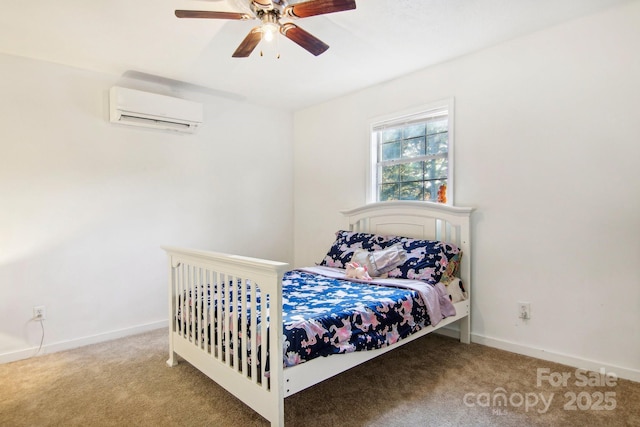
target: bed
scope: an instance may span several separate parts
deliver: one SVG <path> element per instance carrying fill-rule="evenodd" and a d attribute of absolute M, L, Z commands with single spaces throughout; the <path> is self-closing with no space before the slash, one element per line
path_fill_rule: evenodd
<path fill-rule="evenodd" d="M 398 201 L 374 203 L 343 212 L 346 226 L 337 232 L 335 241 L 319 265 L 295 270 L 285 263 L 193 249 L 162 247 L 168 254 L 170 341 L 168 365 L 175 366 L 180 357 L 198 369 L 276 426 L 284 426 L 284 399 L 326 379 L 455 322 L 459 328 L 447 328 L 447 334 L 458 333 L 461 342 L 470 343 L 471 254 L 470 217 L 473 209 L 425 202 Z M 359 265 L 347 265 L 350 258 L 356 259 L 374 262 L 365 265 L 382 277 L 346 279 L 347 266 L 351 276 Z M 404 269 L 414 253 L 439 260 L 421 269 Z M 327 312 L 327 304 L 334 305 L 329 324 L 315 316 Z M 398 317 L 398 324 L 384 326 L 382 319 Z M 428 242 L 428 249 L 413 250 L 416 243 Z M 354 323 L 335 319 L 343 311 Z M 460 298 L 451 298 L 451 289 L 462 290 Z M 282 333 L 270 333 L 269 325 L 282 325 L 277 329 Z M 390 259 L 384 269 L 378 268 Z M 348 305 L 358 300 L 355 308 Z M 368 305 L 359 302 L 374 301 Z"/>

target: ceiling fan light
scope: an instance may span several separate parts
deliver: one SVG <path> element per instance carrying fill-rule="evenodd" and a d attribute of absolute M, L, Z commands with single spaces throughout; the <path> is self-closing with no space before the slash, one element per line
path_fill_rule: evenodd
<path fill-rule="evenodd" d="M 268 42 L 271 42 L 274 38 L 278 31 L 278 26 L 272 23 L 264 23 L 261 28 L 263 35 L 264 40 Z"/>

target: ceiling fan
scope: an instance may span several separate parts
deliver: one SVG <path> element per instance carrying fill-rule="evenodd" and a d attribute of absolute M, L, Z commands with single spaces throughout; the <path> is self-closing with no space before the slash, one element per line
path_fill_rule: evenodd
<path fill-rule="evenodd" d="M 261 24 L 253 28 L 234 52 L 232 57 L 248 57 L 263 38 L 268 41 L 274 37 L 278 32 L 299 45 L 317 57 L 327 50 L 329 46 L 311 34 L 291 22 L 280 22 L 281 18 L 295 19 L 343 11 L 355 9 L 356 5 L 355 0 L 311 0 L 299 3 L 290 4 L 285 0 L 250 0 L 249 12 L 196 11 L 192 10 L 176 10 L 175 15 L 179 18 L 193 18 L 243 20 L 259 19 Z"/>

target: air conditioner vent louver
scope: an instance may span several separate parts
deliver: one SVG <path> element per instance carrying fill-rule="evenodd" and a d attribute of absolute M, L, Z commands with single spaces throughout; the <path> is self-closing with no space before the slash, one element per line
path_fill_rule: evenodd
<path fill-rule="evenodd" d="M 203 122 L 203 107 L 200 103 L 173 97 L 115 86 L 110 89 L 110 121 L 113 123 L 181 132 L 194 133 Z"/>

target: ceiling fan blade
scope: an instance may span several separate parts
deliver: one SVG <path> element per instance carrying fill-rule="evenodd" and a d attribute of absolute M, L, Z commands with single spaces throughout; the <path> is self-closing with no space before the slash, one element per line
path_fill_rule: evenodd
<path fill-rule="evenodd" d="M 283 35 L 296 43 L 314 55 L 317 56 L 328 50 L 329 46 L 306 31 L 291 23 L 286 23 L 281 26 L 280 31 Z"/>
<path fill-rule="evenodd" d="M 272 0 L 253 0 L 253 2 L 264 8 L 271 9 L 273 8 L 273 4 Z"/>
<path fill-rule="evenodd" d="M 235 51 L 232 56 L 238 58 L 243 57 L 247 57 L 250 55 L 261 40 L 262 34 L 261 27 L 257 26 L 252 29 Z"/>
<path fill-rule="evenodd" d="M 355 0 L 313 0 L 305 2 L 290 5 L 285 8 L 283 13 L 293 18 L 301 18 L 318 15 L 356 9 L 356 5 Z"/>
<path fill-rule="evenodd" d="M 176 17 L 181 18 L 194 18 L 217 19 L 242 20 L 253 19 L 253 17 L 246 13 L 232 12 L 201 11 L 187 10 L 176 10 L 175 13 Z"/>

